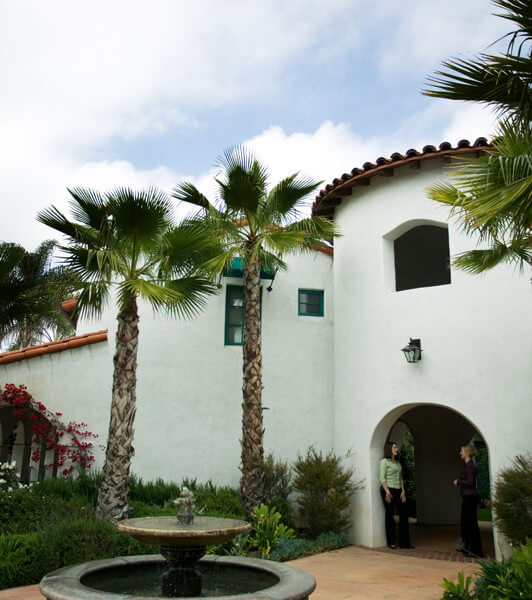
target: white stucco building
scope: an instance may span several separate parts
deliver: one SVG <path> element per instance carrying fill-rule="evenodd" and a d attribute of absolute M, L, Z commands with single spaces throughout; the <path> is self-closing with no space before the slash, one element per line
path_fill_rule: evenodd
<path fill-rule="evenodd" d="M 427 524 L 458 523 L 459 498 L 451 483 L 460 467 L 459 448 L 473 439 L 485 441 L 489 451 L 491 480 L 515 455 L 532 450 L 531 360 L 532 336 L 530 272 L 501 267 L 478 277 L 449 268 L 448 257 L 475 246 L 447 217 L 447 210 L 426 198 L 425 187 L 447 177 L 454 156 L 480 153 L 487 142 L 481 139 L 472 145 L 462 141 L 455 149 L 448 144 L 377 160 L 340 177 L 320 193 L 313 207 L 314 213 L 333 217 L 344 235 L 334 243 L 334 253 L 317 252 L 288 258 L 289 271 L 265 281 L 262 290 L 265 448 L 280 458 L 292 459 L 311 444 L 341 453 L 352 447 L 355 476 L 366 484 L 353 500 L 353 541 L 371 546 L 384 545 L 383 511 L 378 490 L 378 464 L 384 444 L 407 426 L 415 438 L 418 521 Z M 180 481 L 184 476 L 236 485 L 239 477 L 241 410 L 241 346 L 232 344 L 239 339 L 240 278 L 230 276 L 202 316 L 188 322 L 155 318 L 148 309 L 141 309 L 134 472 L 144 478 L 161 477 Z M 115 316 L 109 309 L 99 323 L 80 323 L 76 339 L 0 356 L 0 386 L 8 382 L 27 385 L 33 396 L 68 419 L 83 420 L 105 440 L 108 426 Z M 421 340 L 422 361 L 408 364 L 401 350 L 412 338 Z M 5 456 L 7 435 L 16 425 L 1 406 L 2 450 Z M 97 456 L 99 466 L 104 461 L 102 451 Z"/>

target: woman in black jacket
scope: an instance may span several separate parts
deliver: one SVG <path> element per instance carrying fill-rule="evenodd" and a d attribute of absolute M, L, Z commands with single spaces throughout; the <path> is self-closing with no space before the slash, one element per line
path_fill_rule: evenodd
<path fill-rule="evenodd" d="M 462 546 L 461 551 L 468 556 L 478 558 L 483 556 L 480 534 L 477 517 L 477 509 L 479 498 L 476 486 L 477 471 L 473 458 L 476 453 L 475 447 L 471 445 L 466 445 L 461 448 L 460 455 L 464 462 L 464 467 L 459 476 L 459 478 L 454 480 L 454 485 L 460 487 L 460 492 L 462 500 L 461 515 L 461 530 Z"/>

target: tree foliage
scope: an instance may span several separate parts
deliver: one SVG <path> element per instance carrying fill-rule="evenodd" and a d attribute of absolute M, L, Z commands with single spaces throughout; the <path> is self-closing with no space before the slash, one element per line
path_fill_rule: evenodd
<path fill-rule="evenodd" d="M 62 338 L 73 334 L 74 330 L 67 316 L 61 309 L 61 303 L 75 293 L 78 283 L 76 276 L 71 270 L 61 266 L 52 266 L 52 257 L 55 246 L 55 241 L 45 241 L 33 252 L 27 251 L 20 245 L 4 242 L 0 244 L 0 344 L 7 345 L 10 350 L 20 349 L 32 345 Z"/>
<path fill-rule="evenodd" d="M 454 259 L 454 265 L 470 273 L 481 273 L 507 261 L 517 265 L 532 264 L 532 132 L 531 128 L 532 110 L 532 7 L 527 0 L 493 0 L 495 5 L 505 11 L 500 15 L 517 27 L 511 34 L 507 52 L 502 56 L 482 55 L 477 59 L 469 61 L 460 59 L 444 63 L 446 69 L 428 80 L 431 87 L 423 93 L 435 97 L 484 103 L 492 107 L 504 118 L 498 125 L 492 148 L 486 149 L 486 155 L 475 159 L 462 160 L 453 174 L 451 183 L 438 183 L 428 188 L 428 197 L 449 207 L 451 215 L 456 215 L 465 233 L 477 235 L 482 248 L 462 253 Z"/>
<path fill-rule="evenodd" d="M 205 263 L 205 268 L 220 275 L 230 266 L 235 258 L 240 258 L 243 266 L 244 303 L 243 368 L 243 407 L 241 451 L 242 471 L 240 490 L 245 513 L 250 516 L 254 508 L 265 501 L 262 402 L 262 359 L 260 293 L 260 269 L 264 268 L 275 273 L 288 267 L 282 256 L 290 253 L 306 251 L 325 246 L 327 241 L 337 234 L 334 224 L 328 220 L 320 217 L 301 218 L 305 198 L 320 184 L 294 173 L 270 188 L 267 169 L 245 147 L 236 147 L 226 151 L 219 160 L 217 178 L 218 194 L 215 202 L 211 202 L 190 182 L 179 183 L 173 194 L 174 198 L 200 208 L 195 220 L 200 231 L 206 230 L 220 245 L 222 251 Z"/>
<path fill-rule="evenodd" d="M 118 312 L 110 423 L 105 461 L 99 495 L 97 512 L 99 516 L 114 520 L 127 516 L 136 396 L 136 377 L 138 337 L 138 298 L 150 305 L 156 313 L 162 312 L 173 316 L 191 317 L 204 308 L 208 296 L 217 291 L 207 272 L 200 267 L 217 251 L 210 236 L 185 222 L 175 225 L 171 204 L 165 194 L 153 188 L 138 192 L 124 187 L 104 194 L 94 190 L 78 188 L 69 191 L 72 220 L 53 206 L 39 213 L 38 220 L 67 236 L 67 243 L 61 246 L 65 263 L 77 276 L 80 282 L 80 291 L 76 311 L 84 317 L 99 316 L 112 297 L 116 301 Z"/>
<path fill-rule="evenodd" d="M 499 529 L 505 536 L 509 540 L 515 544 L 524 544 L 527 537 L 532 539 L 532 454 L 516 456 L 511 466 L 500 471 L 495 484 L 495 491 L 492 505 L 495 511 L 495 521 Z"/>

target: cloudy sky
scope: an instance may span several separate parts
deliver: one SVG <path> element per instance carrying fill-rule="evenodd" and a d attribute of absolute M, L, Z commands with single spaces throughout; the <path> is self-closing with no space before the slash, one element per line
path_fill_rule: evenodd
<path fill-rule="evenodd" d="M 269 166 L 273 181 L 296 171 L 327 182 L 367 160 L 424 145 L 489 135 L 493 128 L 493 117 L 482 107 L 426 98 L 419 93 L 428 77 L 444 59 L 482 51 L 509 30 L 504 20 L 491 16 L 494 8 L 488 0 L 409 0 L 378 2 L 371 0 L 225 0 L 126 0 L 56 1 L 0 0 L 0 239 L 21 243 L 29 249 L 55 233 L 34 221 L 37 211 L 51 204 L 67 209 L 67 187 L 82 185 L 104 190 L 119 186 L 144 187 L 154 183 L 169 192 L 178 180 L 189 179 L 208 193 L 212 190 L 213 163 L 225 147 L 245 143 Z"/>

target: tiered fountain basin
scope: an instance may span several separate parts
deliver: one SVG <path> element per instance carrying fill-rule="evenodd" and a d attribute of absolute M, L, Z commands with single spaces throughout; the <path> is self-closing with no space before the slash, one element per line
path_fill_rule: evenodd
<path fill-rule="evenodd" d="M 175 517 L 147 517 L 119 522 L 117 526 L 119 530 L 138 540 L 161 546 L 161 555 L 138 556 L 99 560 L 63 568 L 46 575 L 41 582 L 40 591 L 47 600 L 153 600 L 172 597 L 223 598 L 227 600 L 306 600 L 315 588 L 315 581 L 312 576 L 294 567 L 281 563 L 257 559 L 213 555 L 203 556 L 207 545 L 223 543 L 251 530 L 250 524 L 242 521 L 197 516 L 191 524 L 177 523 Z"/>

